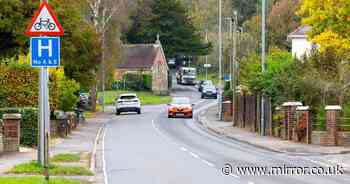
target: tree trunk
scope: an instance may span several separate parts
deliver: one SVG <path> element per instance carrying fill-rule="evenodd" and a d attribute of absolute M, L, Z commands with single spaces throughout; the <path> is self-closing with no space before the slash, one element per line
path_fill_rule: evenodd
<path fill-rule="evenodd" d="M 92 112 L 96 112 L 96 108 L 97 94 L 97 87 L 95 83 L 91 88 L 91 110 Z"/>

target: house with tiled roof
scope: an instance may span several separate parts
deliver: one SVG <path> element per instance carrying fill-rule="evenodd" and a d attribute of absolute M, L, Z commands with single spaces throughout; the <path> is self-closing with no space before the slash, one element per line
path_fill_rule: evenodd
<path fill-rule="evenodd" d="M 126 44 L 122 46 L 122 61 L 117 67 L 115 74 L 115 79 L 120 81 L 125 73 L 133 73 L 152 74 L 152 93 L 159 95 L 165 95 L 169 93 L 168 80 L 168 76 L 169 70 L 164 52 L 161 44 L 159 40 L 154 44 Z"/>
<path fill-rule="evenodd" d="M 288 40 L 290 40 L 292 44 L 292 55 L 299 59 L 302 59 L 303 56 L 308 55 L 315 45 L 311 42 L 308 39 L 307 33 L 311 30 L 311 26 L 305 25 L 303 25 L 299 27 L 294 31 L 288 35 Z"/>

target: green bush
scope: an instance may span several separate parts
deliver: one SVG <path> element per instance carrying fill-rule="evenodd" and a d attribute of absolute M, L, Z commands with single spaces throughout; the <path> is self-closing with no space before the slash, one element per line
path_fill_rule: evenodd
<path fill-rule="evenodd" d="M 326 113 L 325 106 L 319 106 L 321 107 L 317 108 L 316 113 L 317 111 L 316 115 L 313 125 L 313 130 L 320 131 L 325 131 L 326 129 Z"/>
<path fill-rule="evenodd" d="M 75 108 L 78 101 L 79 101 L 79 97 L 76 94 L 76 92 L 78 92 L 80 88 L 78 83 L 73 80 L 69 79 L 65 79 L 58 82 L 58 88 L 60 92 L 59 97 L 59 109 L 65 111 L 71 111 Z"/>
<path fill-rule="evenodd" d="M 2 119 L 2 115 L 8 113 L 18 113 L 22 115 L 22 117 L 20 127 L 20 144 L 26 146 L 32 147 L 37 146 L 38 142 L 38 110 L 35 108 L 3 108 L 1 109 L 0 110 L 0 116 Z"/>
<path fill-rule="evenodd" d="M 124 81 L 125 83 L 125 89 L 129 90 L 142 91 L 150 91 L 152 88 L 152 76 L 148 74 L 142 74 L 128 73 L 124 75 L 123 81 L 116 82 L 115 85 L 124 87 Z"/>

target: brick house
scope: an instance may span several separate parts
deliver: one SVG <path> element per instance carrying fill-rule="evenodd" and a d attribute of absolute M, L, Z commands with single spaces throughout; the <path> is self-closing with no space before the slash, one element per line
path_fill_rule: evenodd
<path fill-rule="evenodd" d="M 152 74 L 152 92 L 157 95 L 166 95 L 169 93 L 168 80 L 168 72 L 169 70 L 164 52 L 160 41 L 158 41 L 154 44 L 126 44 L 122 46 L 122 62 L 117 67 L 115 74 L 115 79 L 120 81 L 125 73 L 133 73 Z"/>

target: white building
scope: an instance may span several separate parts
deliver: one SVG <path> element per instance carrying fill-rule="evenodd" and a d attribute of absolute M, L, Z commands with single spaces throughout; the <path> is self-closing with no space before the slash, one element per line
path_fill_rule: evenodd
<path fill-rule="evenodd" d="M 312 50 L 314 46 L 307 38 L 307 32 L 311 30 L 311 27 L 306 25 L 302 25 L 304 26 L 301 26 L 294 31 L 288 35 L 288 39 L 291 40 L 292 44 L 292 53 L 296 58 L 300 59 L 305 55 L 309 55 L 310 51 Z"/>

